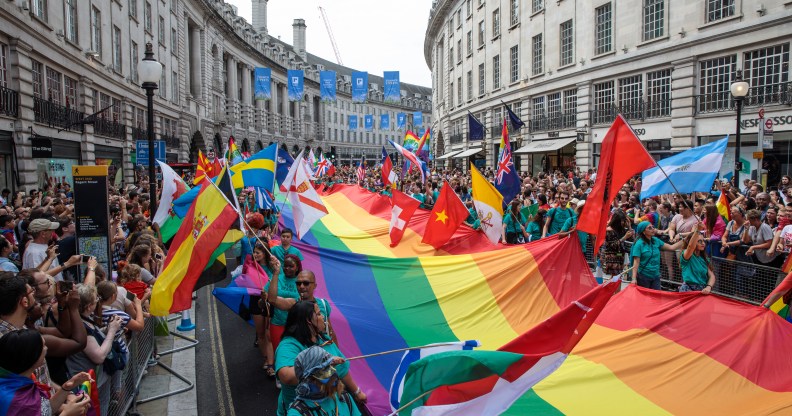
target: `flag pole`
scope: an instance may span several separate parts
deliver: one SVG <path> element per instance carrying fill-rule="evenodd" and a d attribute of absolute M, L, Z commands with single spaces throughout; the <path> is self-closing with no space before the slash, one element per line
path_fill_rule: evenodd
<path fill-rule="evenodd" d="M 409 347 L 391 350 L 375 353 L 346 358 L 347 361 L 370 358 L 373 357 L 406 351 L 437 347 L 446 346 L 450 346 L 459 345 L 459 342 L 451 342 L 447 343 L 430 344 L 421 346 L 413 347 Z"/>
<path fill-rule="evenodd" d="M 404 405 L 400 407 L 396 410 L 388 415 L 389 416 L 394 416 L 398 415 L 399 412 L 407 408 L 422 398 L 433 392 L 436 389 L 431 389 L 423 393 Z"/>

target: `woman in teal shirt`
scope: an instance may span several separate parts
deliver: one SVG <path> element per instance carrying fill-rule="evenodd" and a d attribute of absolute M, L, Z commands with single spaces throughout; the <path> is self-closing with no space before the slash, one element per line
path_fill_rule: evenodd
<path fill-rule="evenodd" d="M 679 289 L 679 292 L 699 291 L 705 295 L 710 293 L 716 280 L 714 273 L 710 268 L 705 253 L 706 245 L 704 237 L 698 232 L 693 232 L 685 239 L 686 243 L 686 247 L 680 259 L 681 271 L 683 282 Z M 706 226 L 703 222 L 699 222 L 699 230 L 706 230 Z"/>
<path fill-rule="evenodd" d="M 540 240 L 542 235 L 542 229 L 545 221 L 545 217 L 547 212 L 545 209 L 540 208 L 537 212 L 532 221 L 528 224 L 527 233 L 529 236 L 529 242 Z"/>
<path fill-rule="evenodd" d="M 636 228 L 636 233 L 637 237 L 630 254 L 633 261 L 631 283 L 636 284 L 640 286 L 657 290 L 661 290 L 660 279 L 660 251 L 674 251 L 681 247 L 682 242 L 681 240 L 673 245 L 666 244 L 661 240 L 654 236 L 656 229 L 647 221 L 642 221 Z"/>
<path fill-rule="evenodd" d="M 520 201 L 515 199 L 510 205 L 510 209 L 504 212 L 503 223 L 503 241 L 510 244 L 520 244 L 525 242 L 524 238 L 528 236 L 525 230 L 526 217 L 520 212 Z"/>

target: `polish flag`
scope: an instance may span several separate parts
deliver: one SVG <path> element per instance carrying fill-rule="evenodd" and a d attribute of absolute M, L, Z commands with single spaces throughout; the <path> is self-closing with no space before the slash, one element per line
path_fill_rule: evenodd
<path fill-rule="evenodd" d="M 405 194 L 397 189 L 393 189 L 391 201 L 392 205 L 392 214 L 389 231 L 391 242 L 390 246 L 394 247 L 398 245 L 413 214 L 420 205 L 419 201 Z"/>

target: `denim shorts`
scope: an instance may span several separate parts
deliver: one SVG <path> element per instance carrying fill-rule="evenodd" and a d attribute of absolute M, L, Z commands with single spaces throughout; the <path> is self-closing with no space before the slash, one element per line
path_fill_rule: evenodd
<path fill-rule="evenodd" d="M 637 275 L 637 284 L 642 287 L 658 290 L 662 290 L 661 289 L 660 277 L 651 278 L 653 277 L 648 277 L 639 272 Z"/>
<path fill-rule="evenodd" d="M 707 285 L 696 284 L 692 283 L 683 282 L 683 283 L 679 288 L 678 292 L 683 292 L 700 291 L 704 289 Z"/>

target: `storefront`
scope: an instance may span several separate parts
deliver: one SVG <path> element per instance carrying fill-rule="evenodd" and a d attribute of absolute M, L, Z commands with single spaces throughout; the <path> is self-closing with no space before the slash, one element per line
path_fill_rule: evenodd
<path fill-rule="evenodd" d="M 39 188 L 43 188 L 45 184 L 67 183 L 73 187 L 72 172 L 72 166 L 81 164 L 81 150 L 79 142 L 63 140 L 39 136 L 31 139 L 34 143 L 38 143 L 39 146 L 34 145 L 33 158 L 36 163 L 37 185 Z"/>
<path fill-rule="evenodd" d="M 435 164 L 439 167 L 445 167 L 447 163 L 449 167 L 453 165 L 453 156 L 458 154 L 462 152 L 462 150 L 452 150 L 440 156 L 435 158 Z"/>
<path fill-rule="evenodd" d="M 119 147 L 114 147 L 99 145 L 95 145 L 95 161 L 96 165 L 104 165 L 108 166 L 108 176 L 110 183 L 119 186 L 123 180 L 123 149 Z"/>
<path fill-rule="evenodd" d="M 461 160 L 463 170 L 469 169 L 469 163 L 466 162 L 469 157 L 469 162 L 476 166 L 480 170 L 485 170 L 486 161 L 485 156 L 481 153 L 483 149 L 481 148 L 471 148 L 463 151 L 452 156 L 453 159 Z"/>
<path fill-rule="evenodd" d="M 535 140 L 520 148 L 513 152 L 517 155 L 525 155 L 527 163 L 527 169 L 534 175 L 542 171 L 546 172 L 559 169 L 564 170 L 573 169 L 575 166 L 576 148 L 575 143 L 576 137 L 565 137 L 545 140 Z"/>
<path fill-rule="evenodd" d="M 9 131 L 0 131 L 0 189 L 16 190 L 17 176 L 16 178 L 17 171 L 14 167 L 14 152 L 13 133 Z"/>

